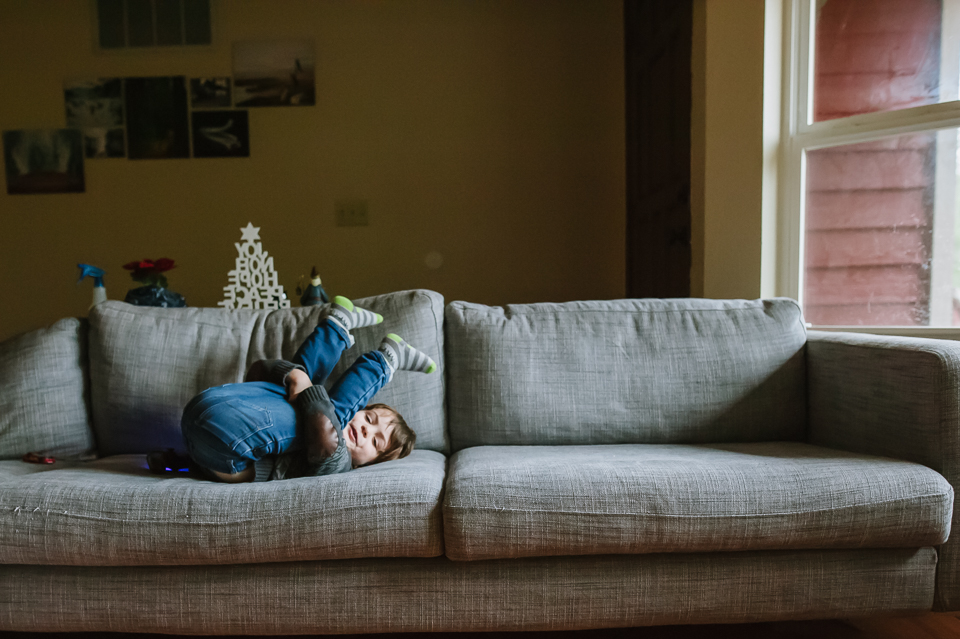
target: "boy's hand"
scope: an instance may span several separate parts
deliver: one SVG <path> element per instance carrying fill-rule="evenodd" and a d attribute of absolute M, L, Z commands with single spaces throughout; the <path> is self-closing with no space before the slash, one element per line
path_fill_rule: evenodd
<path fill-rule="evenodd" d="M 286 376 L 284 381 L 287 393 L 287 397 L 288 401 L 293 402 L 300 393 L 313 385 L 309 377 L 306 373 L 298 369 L 294 369 Z"/>

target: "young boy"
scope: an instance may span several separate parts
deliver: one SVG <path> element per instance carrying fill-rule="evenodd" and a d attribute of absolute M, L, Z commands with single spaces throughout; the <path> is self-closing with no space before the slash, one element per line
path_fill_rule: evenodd
<path fill-rule="evenodd" d="M 431 358 L 392 333 L 383 339 L 378 349 L 360 356 L 327 393 L 322 385 L 345 350 L 355 343 L 350 330 L 381 323 L 382 316 L 353 305 L 350 300 L 338 295 L 322 314 L 319 324 L 290 360 L 259 360 L 249 368 L 244 382 L 207 389 L 191 400 L 184 410 L 181 426 L 187 450 L 193 461 L 214 478 L 232 483 L 340 473 L 352 468 L 406 456 L 412 451 L 416 436 L 396 410 L 383 404 L 366 404 L 400 370 L 432 373 L 437 367 Z M 152 469 L 169 467 L 165 454 L 154 454 L 149 461 Z"/>

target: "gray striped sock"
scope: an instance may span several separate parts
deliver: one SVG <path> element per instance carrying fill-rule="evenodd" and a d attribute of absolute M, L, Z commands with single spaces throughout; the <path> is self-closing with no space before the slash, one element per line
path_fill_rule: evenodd
<path fill-rule="evenodd" d="M 325 313 L 325 318 L 335 320 L 343 328 L 348 331 L 358 328 L 375 325 L 380 323 L 384 320 L 381 315 L 354 305 L 351 300 L 342 296 L 336 296 L 331 303 Z"/>
<path fill-rule="evenodd" d="M 427 354 L 411 346 L 396 334 L 390 333 L 383 339 L 378 349 L 384 356 L 393 373 L 397 370 L 404 370 L 418 372 L 431 373 L 436 370 L 436 364 Z"/>

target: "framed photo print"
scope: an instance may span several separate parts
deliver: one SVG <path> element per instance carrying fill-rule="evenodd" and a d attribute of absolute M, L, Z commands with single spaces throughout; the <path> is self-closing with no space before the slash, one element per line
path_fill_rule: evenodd
<path fill-rule="evenodd" d="M 294 41 L 238 42 L 233 45 L 233 83 L 234 107 L 283 106 L 312 106 L 316 104 L 315 87 L 315 70 L 314 43 L 308 40 L 292 40 Z"/>

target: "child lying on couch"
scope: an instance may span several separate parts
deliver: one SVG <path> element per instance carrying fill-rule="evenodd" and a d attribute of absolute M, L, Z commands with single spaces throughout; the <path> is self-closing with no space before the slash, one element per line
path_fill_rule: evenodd
<path fill-rule="evenodd" d="M 378 349 L 359 357 L 327 393 L 322 385 L 346 349 L 355 344 L 350 330 L 381 323 L 382 316 L 355 306 L 348 298 L 337 296 L 322 314 L 319 324 L 290 360 L 259 360 L 249 368 L 244 382 L 206 389 L 187 404 L 180 424 L 190 459 L 211 477 L 231 483 L 291 478 L 345 472 L 353 468 L 403 457 L 411 453 L 417 436 L 395 409 L 383 404 L 366 404 L 400 370 L 431 373 L 437 368 L 433 360 L 392 333 L 384 337 Z M 153 472 L 164 472 L 184 462 L 170 451 L 147 456 Z"/>

